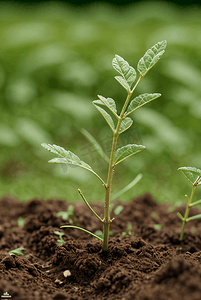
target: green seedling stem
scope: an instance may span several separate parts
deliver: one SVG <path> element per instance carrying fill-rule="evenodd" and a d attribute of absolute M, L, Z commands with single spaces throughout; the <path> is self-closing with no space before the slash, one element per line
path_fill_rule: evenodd
<path fill-rule="evenodd" d="M 201 200 L 200 200 L 193 202 L 192 202 L 196 187 L 201 184 L 201 170 L 195 168 L 189 167 L 183 167 L 178 169 L 179 170 L 181 170 L 185 176 L 190 182 L 192 185 L 192 189 L 190 197 L 190 200 L 186 194 L 185 197 L 187 204 L 185 213 L 184 218 L 179 212 L 177 213 L 178 217 L 182 220 L 182 227 L 180 236 L 180 240 L 182 240 L 183 239 L 184 229 L 187 222 L 200 218 L 201 218 L 201 214 L 195 216 L 189 217 L 189 212 L 191 207 L 196 205 L 201 204 Z"/>
<path fill-rule="evenodd" d="M 116 149 L 117 141 L 118 139 L 120 126 L 122 122 L 125 117 L 125 115 L 124 115 L 131 97 L 134 91 L 141 80 L 143 76 L 140 73 L 140 76 L 132 91 L 130 92 L 129 92 L 119 117 L 116 129 L 114 134 L 110 159 L 109 164 L 108 176 L 107 181 L 106 189 L 105 202 L 105 206 L 103 224 L 104 222 L 103 231 L 103 250 L 107 250 L 108 246 L 109 231 L 109 227 L 112 221 L 110 218 L 110 209 L 109 211 L 110 203 L 110 197 L 111 193 L 112 179 L 114 171 L 115 166 L 114 161 L 114 157 Z"/>
<path fill-rule="evenodd" d="M 102 96 L 98 96 L 98 100 L 93 101 L 94 105 L 104 118 L 108 124 L 113 134 L 113 138 L 109 160 L 102 150 L 98 153 L 109 163 L 106 183 L 96 172 L 95 173 L 89 165 L 82 161 L 73 153 L 57 145 L 42 144 L 43 147 L 59 156 L 59 158 L 55 158 L 49 161 L 51 163 L 57 163 L 68 164 L 81 167 L 93 173 L 101 182 L 105 190 L 104 215 L 103 219 L 94 211 L 79 188 L 78 191 L 83 200 L 91 211 L 103 224 L 103 239 L 87 230 L 77 226 L 71 225 L 61 226 L 63 227 L 74 228 L 82 230 L 90 234 L 103 242 L 103 251 L 108 249 L 109 230 L 111 222 L 115 219 L 110 219 L 110 203 L 112 199 L 111 197 L 112 181 L 115 168 L 118 164 L 131 156 L 145 149 L 145 146 L 133 144 L 126 145 L 116 150 L 119 135 L 129 129 L 133 122 L 129 115 L 142 106 L 155 99 L 161 96 L 159 93 L 149 94 L 148 93 L 140 95 L 131 100 L 133 94 L 141 80 L 160 58 L 165 51 L 167 41 L 162 41 L 151 47 L 139 61 L 137 67 L 139 74 L 137 81 L 137 71 L 126 62 L 120 55 L 116 55 L 112 62 L 112 67 L 121 75 L 114 78 L 126 89 L 127 93 L 126 99 L 121 110 L 120 115 L 117 114 L 116 103 L 112 98 L 106 98 Z M 140 173 L 133 182 L 127 187 L 123 189 L 123 193 L 127 190 L 141 179 L 142 175 Z M 82 130 L 83 134 L 90 140 L 94 140 L 92 136 L 87 132 Z M 110 113 L 103 109 L 102 106 L 106 106 Z M 116 127 L 113 120 L 116 119 Z"/>

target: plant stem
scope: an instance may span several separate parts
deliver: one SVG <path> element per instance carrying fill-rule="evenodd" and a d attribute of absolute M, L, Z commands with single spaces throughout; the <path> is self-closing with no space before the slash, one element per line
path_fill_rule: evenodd
<path fill-rule="evenodd" d="M 100 218 L 99 214 L 98 216 L 97 214 L 92 208 L 84 196 L 80 189 L 78 189 L 78 191 L 82 198 L 85 203 L 95 216 L 102 222 L 104 221 Z"/>
<path fill-rule="evenodd" d="M 183 238 L 183 233 L 185 225 L 187 221 L 186 221 L 188 217 L 190 208 L 191 206 L 192 201 L 196 186 L 197 185 L 193 185 L 192 191 L 191 194 L 190 199 L 187 203 L 186 211 L 185 214 L 184 219 L 182 224 L 182 228 L 180 238 L 181 241 Z"/>
<path fill-rule="evenodd" d="M 106 187 L 105 202 L 104 211 L 104 215 L 103 224 L 104 222 L 103 229 L 103 250 L 108 250 L 109 227 L 112 220 L 110 220 L 110 209 L 109 211 L 110 205 L 110 197 L 111 191 L 112 179 L 115 165 L 114 167 L 113 163 L 114 157 L 118 138 L 119 134 L 119 131 L 121 123 L 124 118 L 124 114 L 128 105 L 131 96 L 142 78 L 142 76 L 140 76 L 134 87 L 132 91 L 128 91 L 128 94 L 125 102 L 120 115 L 113 138 L 112 148 L 110 157 L 108 174 Z"/>

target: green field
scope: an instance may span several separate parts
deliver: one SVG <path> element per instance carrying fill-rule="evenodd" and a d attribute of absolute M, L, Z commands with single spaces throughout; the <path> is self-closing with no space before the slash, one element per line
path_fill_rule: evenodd
<path fill-rule="evenodd" d="M 86 171 L 70 167 L 66 168 L 46 163 L 54 156 L 41 147 L 41 143 L 54 143 L 72 151 L 88 164 L 106 180 L 107 172 L 107 164 L 102 161 L 94 147 L 83 135 L 79 129 L 84 128 L 100 142 L 108 155 L 112 135 L 105 121 L 90 102 L 97 99 L 97 94 L 115 99 L 119 110 L 125 100 L 126 92 L 113 77 L 117 75 L 111 64 L 114 54 L 122 56 L 134 68 L 147 49 L 162 40 L 167 40 L 168 44 L 165 54 L 142 81 L 136 91 L 136 95 L 143 93 L 162 93 L 161 97 L 132 114 L 134 125 L 120 141 L 121 145 L 129 143 L 142 143 L 148 149 L 127 160 L 116 168 L 113 184 L 113 194 L 128 184 L 140 173 L 144 175 L 139 183 L 118 199 L 128 201 L 145 192 L 149 192 L 160 202 L 168 201 L 178 204 L 185 199 L 184 194 L 190 192 L 190 186 L 181 173 L 177 171 L 178 167 L 189 166 L 201 168 L 201 7 L 185 9 L 163 3 L 151 2 L 143 5 L 136 5 L 121 9 L 103 5 L 94 5 L 80 9 L 54 3 L 31 7 L 1 4 L 0 9 L 0 170 L 0 197 L 9 194 L 14 195 L 22 202 L 37 196 L 44 199 L 59 198 L 72 202 L 80 199 L 77 189 L 81 189 L 89 201 L 98 201 L 104 199 L 104 190 L 96 177 Z M 201 191 L 198 187 L 195 198 L 201 197 Z"/>

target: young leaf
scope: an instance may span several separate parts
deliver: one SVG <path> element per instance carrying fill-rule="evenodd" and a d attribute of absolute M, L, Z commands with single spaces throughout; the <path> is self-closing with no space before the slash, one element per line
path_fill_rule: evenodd
<path fill-rule="evenodd" d="M 157 230 L 160 230 L 162 227 L 162 225 L 160 224 L 154 224 L 154 228 Z"/>
<path fill-rule="evenodd" d="M 114 214 L 117 215 L 119 215 L 121 211 L 122 211 L 124 207 L 122 205 L 118 205 L 114 210 Z"/>
<path fill-rule="evenodd" d="M 60 158 L 55 158 L 49 161 L 49 163 L 57 163 L 68 164 L 81 167 L 91 172 L 99 178 L 105 187 L 105 183 L 100 177 L 100 176 L 95 173 L 89 165 L 79 159 L 79 157 L 70 151 L 65 150 L 64 148 L 53 144 L 54 145 L 52 145 L 44 143 L 40 145 L 47 149 L 47 150 L 60 156 Z"/>
<path fill-rule="evenodd" d="M 152 47 L 146 51 L 145 55 L 140 59 L 137 66 L 137 70 L 140 72 L 141 76 L 145 76 L 145 75 L 156 63 L 161 57 L 165 50 L 167 43 L 167 41 L 165 40 L 161 42 L 159 42 Z"/>
<path fill-rule="evenodd" d="M 23 256 L 24 254 L 20 251 L 24 250 L 26 250 L 22 247 L 15 249 L 8 252 L 10 255 L 14 255 Z"/>
<path fill-rule="evenodd" d="M 130 91 L 130 89 L 129 85 L 125 79 L 121 76 L 115 76 L 115 79 L 128 91 Z"/>
<path fill-rule="evenodd" d="M 127 117 L 126 118 L 122 120 L 119 131 L 119 134 L 125 131 L 132 125 L 133 121 L 131 118 Z"/>
<path fill-rule="evenodd" d="M 94 100 L 93 103 L 94 105 L 102 115 L 112 130 L 114 132 L 115 132 L 115 128 L 114 123 L 110 115 L 102 108 L 94 104 Z"/>
<path fill-rule="evenodd" d="M 94 103 L 107 106 L 114 115 L 118 118 L 117 112 L 116 105 L 115 101 L 111 98 L 106 98 L 100 95 L 98 95 L 98 98 L 101 100 L 96 100 L 92 102 Z"/>
<path fill-rule="evenodd" d="M 53 232 L 58 235 L 59 235 L 59 240 L 57 240 L 57 243 L 61 245 L 63 245 L 65 242 L 62 237 L 64 234 L 63 232 L 55 231 Z"/>
<path fill-rule="evenodd" d="M 26 220 L 27 219 L 25 219 L 21 217 L 19 217 L 17 221 L 18 225 L 18 227 L 22 228 Z"/>
<path fill-rule="evenodd" d="M 199 169 L 194 168 L 196 167 L 182 167 L 177 170 L 181 170 L 185 176 L 190 182 L 191 184 L 196 186 L 201 184 L 201 170 Z"/>
<path fill-rule="evenodd" d="M 162 95 L 158 93 L 150 94 L 147 93 L 140 95 L 133 99 L 130 103 L 130 105 L 129 105 L 126 113 L 125 116 L 127 116 L 133 112 L 137 109 L 149 102 L 161 96 Z"/>
<path fill-rule="evenodd" d="M 121 56 L 117 55 L 115 55 L 115 57 L 112 62 L 112 65 L 115 70 L 121 74 L 122 78 L 126 81 L 128 85 L 127 89 L 130 90 L 130 88 L 133 82 L 135 81 L 136 77 L 136 72 L 134 68 L 129 65 L 127 61 L 124 60 Z M 118 78 L 120 77 L 115 77 L 125 88 L 127 87 L 123 84 L 122 83 L 122 79 Z"/>
<path fill-rule="evenodd" d="M 124 160 L 129 157 L 141 151 L 146 148 L 146 147 L 142 145 L 130 144 L 125 146 L 124 146 L 118 149 L 115 153 L 114 157 L 114 161 L 113 165 L 116 165 Z"/>

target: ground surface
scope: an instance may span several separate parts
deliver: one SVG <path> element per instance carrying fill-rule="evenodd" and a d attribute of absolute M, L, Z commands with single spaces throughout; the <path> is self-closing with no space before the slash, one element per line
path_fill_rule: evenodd
<path fill-rule="evenodd" d="M 183 241 L 179 240 L 181 223 L 176 214 L 177 210 L 184 215 L 184 206 L 174 211 L 165 205 L 159 205 L 148 193 L 126 204 L 122 204 L 124 208 L 112 223 L 110 230 L 114 233 L 110 238 L 108 251 L 104 253 L 101 246 L 101 242 L 76 229 L 60 229 L 60 226 L 70 223 L 63 220 L 61 216 L 57 216 L 57 212 L 67 210 L 68 204 L 60 200 L 50 200 L 46 201 L 35 199 L 25 203 L 21 203 L 14 199 L 5 197 L 0 200 L 0 296 L 7 292 L 11 297 L 1 299 L 30 300 L 44 300 L 105 299 L 114 300 L 118 299 L 125 300 L 201 300 L 201 221 L 197 220 L 187 224 Z M 84 204 L 79 204 L 74 207 L 74 219 L 75 223 L 93 232 L 102 229 L 100 223 Z M 19 247 L 24 247 L 24 256 L 11 255 L 7 252 Z M 65 243 L 61 245 L 57 244 L 58 236 L 53 231 L 64 232 Z M 132 230 L 134 237 L 128 234 L 123 237 L 122 232 L 128 232 L 127 225 L 128 221 L 132 223 Z M 93 208 L 98 213 L 102 214 L 102 207 L 94 203 Z M 23 227 L 18 227 L 18 217 L 26 219 Z M 190 215 L 195 215 L 199 211 L 193 208 Z"/>

